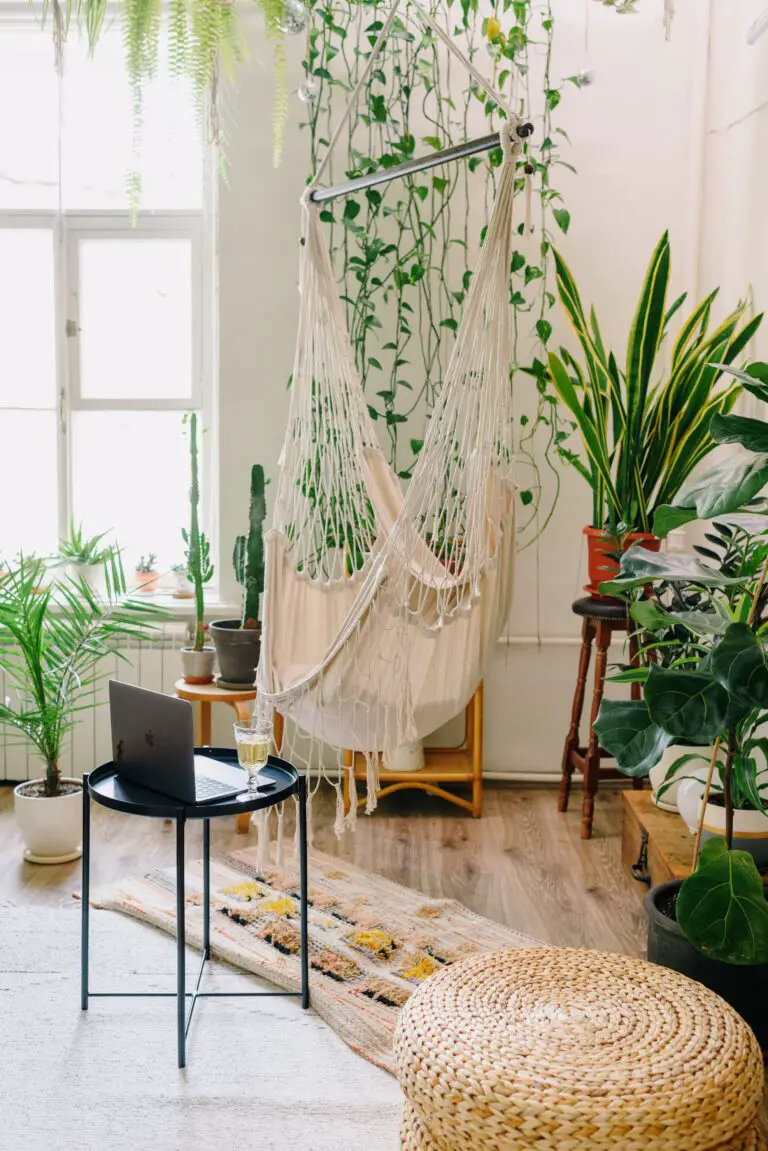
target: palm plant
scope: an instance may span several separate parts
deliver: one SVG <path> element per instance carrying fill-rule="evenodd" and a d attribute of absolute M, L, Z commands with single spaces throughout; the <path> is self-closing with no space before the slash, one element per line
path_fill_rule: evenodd
<path fill-rule="evenodd" d="M 121 596 L 102 600 L 83 579 L 67 577 L 40 591 L 35 572 L 24 562 L 10 570 L 0 585 L 0 668 L 5 674 L 10 696 L 0 703 L 0 723 L 12 729 L 36 748 L 46 765 L 44 795 L 53 797 L 60 793 L 60 758 L 63 738 L 75 726 L 79 713 L 95 706 L 94 686 L 105 676 L 98 663 L 108 654 L 122 658 L 121 645 L 127 640 L 147 639 L 153 622 L 163 618 L 161 611 Z"/>
<path fill-rule="evenodd" d="M 762 315 L 746 320 L 747 302 L 742 302 L 711 332 L 710 321 L 718 290 L 711 291 L 681 325 L 667 372 L 659 364 L 661 348 L 671 321 L 686 299 L 685 294 L 667 305 L 671 255 L 668 233 L 664 233 L 651 258 L 629 336 L 625 365 L 621 368 L 613 352 L 606 349 L 594 307 L 587 318 L 575 280 L 562 256 L 555 252 L 558 293 L 582 348 L 583 364 L 565 349 L 550 354 L 548 368 L 539 363 L 531 371 L 550 378 L 561 402 L 570 410 L 581 432 L 586 458 L 563 452 L 591 488 L 593 497 L 592 526 L 616 536 L 634 530 L 650 532 L 656 508 L 672 502 L 693 469 L 715 446 L 709 427 L 712 416 L 729 413 L 741 390 L 737 382 L 719 388 L 723 370 L 741 355 L 761 323 Z"/>

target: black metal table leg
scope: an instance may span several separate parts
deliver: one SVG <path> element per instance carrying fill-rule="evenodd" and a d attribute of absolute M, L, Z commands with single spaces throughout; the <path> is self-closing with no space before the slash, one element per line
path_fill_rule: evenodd
<path fill-rule="evenodd" d="M 82 847 L 81 915 L 81 1010 L 88 1010 L 89 988 L 89 901 L 90 879 L 90 799 L 88 787 L 89 774 L 84 774 L 83 779 Z"/>
<path fill-rule="evenodd" d="M 210 959 L 211 955 L 210 940 L 210 819 L 205 818 L 203 822 L 203 951 L 205 959 Z"/>
<path fill-rule="evenodd" d="M 186 959 L 185 952 L 185 819 L 183 815 L 176 818 L 177 839 L 176 844 L 176 908 L 177 930 L 177 1017 L 178 1063 L 179 1068 L 185 1067 L 186 1009 L 185 968 Z"/>
<path fill-rule="evenodd" d="M 300 859 L 300 910 L 302 1007 L 307 1010 L 310 1001 L 309 982 L 308 912 L 308 903 L 307 818 L 306 808 L 307 798 L 307 785 L 306 776 L 302 776 L 299 781 L 298 797 L 299 801 L 299 837 Z"/>

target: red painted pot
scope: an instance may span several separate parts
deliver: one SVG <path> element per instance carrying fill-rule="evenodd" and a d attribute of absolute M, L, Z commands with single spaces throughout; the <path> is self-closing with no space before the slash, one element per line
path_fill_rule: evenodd
<path fill-rule="evenodd" d="M 597 599 L 605 599 L 611 597 L 600 596 L 599 587 L 602 582 L 615 578 L 621 568 L 617 553 L 625 551 L 633 544 L 638 543 L 649 551 L 658 552 L 662 541 L 651 533 L 641 532 L 633 532 L 623 537 L 621 541 L 602 529 L 586 526 L 582 530 L 587 539 L 587 552 L 589 581 L 584 590 Z"/>

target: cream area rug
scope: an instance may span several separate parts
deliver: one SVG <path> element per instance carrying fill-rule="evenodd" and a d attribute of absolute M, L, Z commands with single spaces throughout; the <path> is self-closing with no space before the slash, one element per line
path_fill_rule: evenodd
<path fill-rule="evenodd" d="M 309 864 L 311 1006 L 351 1048 L 379 1067 L 394 1073 L 392 1043 L 399 1010 L 417 987 L 435 971 L 468 955 L 508 948 L 540 945 L 535 940 L 476 915 L 455 901 L 433 899 L 313 849 Z M 251 848 L 211 859 L 211 941 L 214 955 L 291 991 L 300 987 L 298 873 L 295 865 L 259 867 L 259 849 Z M 97 895 L 94 905 L 122 911 L 175 934 L 175 869 L 159 870 Z M 187 941 L 199 947 L 202 939 L 202 868 L 199 861 L 186 865 Z"/>
<path fill-rule="evenodd" d="M 401 1096 L 395 1079 L 354 1055 L 314 1011 L 303 1012 L 294 998 L 210 999 L 198 1001 L 190 1033 L 187 1069 L 177 1070 L 175 999 L 95 999 L 85 1014 L 79 1008 L 80 910 L 0 908 L 0 1030 L 2 1069 L 0 1108 L 0 1148 L 15 1151 L 398 1151 Z M 92 913 L 92 986 L 94 990 L 175 990 L 175 948 L 171 940 L 156 930 L 105 911 Z M 206 977 L 206 990 L 269 990 L 268 983 L 215 963 Z M 197 957 L 189 951 L 187 971 L 197 970 Z"/>

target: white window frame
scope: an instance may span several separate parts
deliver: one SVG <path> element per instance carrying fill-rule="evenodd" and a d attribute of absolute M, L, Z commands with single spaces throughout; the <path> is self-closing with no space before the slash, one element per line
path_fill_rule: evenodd
<path fill-rule="evenodd" d="M 78 411 L 179 410 L 179 419 L 185 410 L 199 410 L 203 428 L 207 430 L 201 455 L 203 495 L 201 525 L 207 536 L 218 571 L 218 476 L 217 363 L 218 329 L 217 301 L 216 158 L 211 145 L 203 150 L 202 205 L 200 209 L 140 211 L 133 222 L 128 211 L 89 209 L 72 210 L 0 208 L 0 229 L 50 229 L 53 243 L 55 351 L 55 409 L 57 413 L 57 525 L 60 538 L 67 535 L 74 510 L 72 503 L 71 412 Z M 85 399 L 80 395 L 78 323 L 79 240 L 92 237 L 126 240 L 146 238 L 188 238 L 192 246 L 192 384 L 190 397 L 157 400 Z M 28 27 L 33 18 L 24 6 L 0 7 L 0 35 L 4 27 Z M 21 403 L 10 410 L 28 410 Z M 100 525 L 86 525 L 89 530 L 100 530 Z M 13 551 L 13 541 L 7 541 L 8 550 Z"/>

